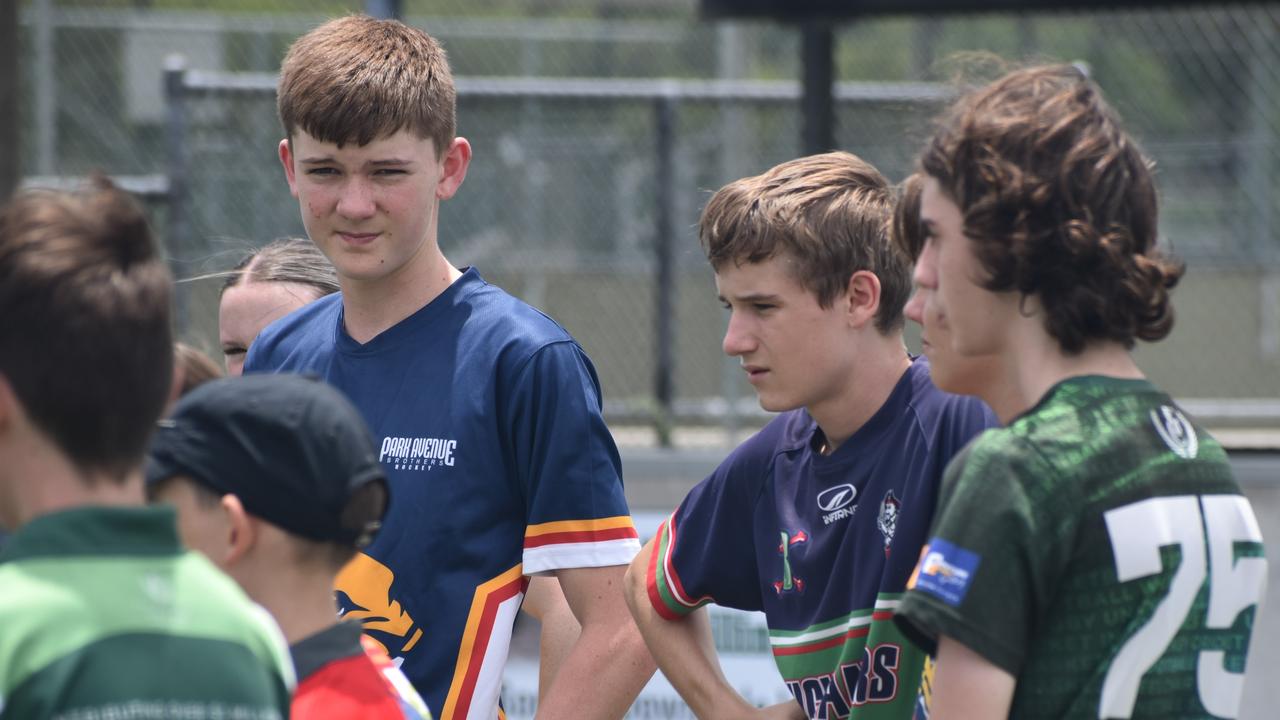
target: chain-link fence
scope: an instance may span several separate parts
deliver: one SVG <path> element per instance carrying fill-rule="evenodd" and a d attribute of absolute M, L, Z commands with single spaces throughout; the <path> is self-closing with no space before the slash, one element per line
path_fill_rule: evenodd
<path fill-rule="evenodd" d="M 718 351 L 724 320 L 693 229 L 709 190 L 800 153 L 799 44 L 796 29 L 768 23 L 698 22 L 694 1 L 546 0 L 539 1 L 404 2 L 405 20 L 437 35 L 449 52 L 460 88 L 459 129 L 476 150 L 465 188 L 442 209 L 441 242 L 455 264 L 475 264 L 490 279 L 545 310 L 576 334 L 597 363 L 614 418 L 646 414 L 660 393 L 659 370 L 670 367 L 677 415 L 706 417 L 755 408 L 751 391 Z M 1085 63 L 1158 165 L 1164 237 L 1191 268 L 1174 298 L 1180 321 L 1170 340 L 1139 351 L 1139 360 L 1158 382 L 1218 420 L 1280 421 L 1280 145 L 1280 8 L 1241 5 L 1195 10 L 865 20 L 845 25 L 837 34 L 837 145 L 870 159 L 894 179 L 904 176 L 940 102 L 957 50 L 988 50 L 1009 58 L 1067 60 Z M 24 91 L 23 162 L 27 175 L 45 183 L 102 168 L 148 194 L 179 275 L 189 277 L 227 268 L 247 247 L 303 230 L 275 159 L 280 132 L 274 113 L 273 72 L 291 39 L 334 14 L 363 8 L 363 3 L 224 0 L 25 1 L 19 14 Z M 184 286 L 184 334 L 212 350 L 216 290 L 197 283 Z M 164 93 L 164 62 L 175 52 L 192 68 L 174 96 Z M 670 293 L 658 292 L 663 257 L 673 261 Z"/>

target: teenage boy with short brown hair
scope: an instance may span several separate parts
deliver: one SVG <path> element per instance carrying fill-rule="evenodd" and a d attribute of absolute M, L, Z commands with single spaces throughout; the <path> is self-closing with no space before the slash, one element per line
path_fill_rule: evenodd
<path fill-rule="evenodd" d="M 437 235 L 440 203 L 458 192 L 471 158 L 470 143 L 455 134 L 455 91 L 443 49 L 429 35 L 398 22 L 354 16 L 328 22 L 297 40 L 283 61 L 278 107 L 286 134 L 278 153 L 310 238 L 335 266 L 342 289 L 264 330 L 250 349 L 245 371 L 317 372 L 351 398 L 373 430 L 393 493 L 382 533 L 338 578 L 338 597 L 347 615 L 364 619 L 366 632 L 384 644 L 441 719 L 496 716 L 513 619 L 533 575 L 553 576 L 582 628 L 539 704 L 540 717 L 620 717 L 651 675 L 654 667 L 622 599 L 620 580 L 639 543 L 622 491 L 618 453 L 601 414 L 601 393 L 593 367 L 580 346 L 556 322 L 483 280 L 475 268 L 458 270 L 442 254 Z"/>
<path fill-rule="evenodd" d="M 911 359 L 904 348 L 902 309 L 909 291 L 909 270 L 887 235 L 895 201 L 893 190 L 876 168 L 846 152 L 797 159 L 719 189 L 702 213 L 700 236 L 730 318 L 722 349 L 739 359 L 764 408 L 782 414 L 738 448 L 685 499 L 633 562 L 628 574 L 628 601 L 661 669 L 699 718 L 911 718 L 924 655 L 893 626 L 892 617 L 922 544 L 943 466 L 970 438 L 995 421 L 978 400 L 944 394 L 930 384 L 927 361 Z M 775 660 L 794 701 L 761 710 L 752 707 L 734 691 L 719 667 L 703 606 L 709 603 L 765 613 Z"/>

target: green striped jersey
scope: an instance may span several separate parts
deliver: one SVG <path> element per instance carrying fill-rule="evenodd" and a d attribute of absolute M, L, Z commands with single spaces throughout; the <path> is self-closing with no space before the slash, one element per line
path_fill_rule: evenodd
<path fill-rule="evenodd" d="M 271 618 L 203 557 L 179 547 L 172 508 L 80 508 L 37 517 L 9 538 L 0 555 L 0 720 L 149 720 L 153 718 L 242 718 L 246 720 L 274 720 L 287 717 L 294 676 L 284 641 Z"/>

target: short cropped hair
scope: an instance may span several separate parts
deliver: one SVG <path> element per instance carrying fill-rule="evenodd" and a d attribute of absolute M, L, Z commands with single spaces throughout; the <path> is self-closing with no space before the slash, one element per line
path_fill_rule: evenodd
<path fill-rule="evenodd" d="M 760 175 L 741 179 L 724 186 L 712 196 L 701 216 L 698 233 L 705 253 L 716 272 L 730 262 L 737 264 L 756 263 L 784 253 L 795 261 L 793 276 L 807 290 L 814 293 L 821 307 L 829 307 L 846 288 L 853 273 L 864 269 L 880 278 L 881 296 L 875 322 L 878 330 L 886 334 L 903 326 L 903 310 L 910 291 L 909 269 L 905 258 L 891 245 L 888 234 L 894 206 L 893 189 L 881 173 L 868 163 L 847 152 L 830 152 L 785 162 Z"/>
<path fill-rule="evenodd" d="M 924 178 L 920 173 L 912 173 L 900 185 L 894 215 L 891 235 L 895 246 L 912 262 L 916 262 L 923 250 L 925 239 L 920 217 L 921 211 L 921 201 Z"/>
<path fill-rule="evenodd" d="M 245 255 L 227 275 L 221 292 L 233 287 L 253 282 L 280 282 L 296 284 L 314 290 L 317 298 L 337 292 L 340 288 L 335 269 L 329 261 L 311 241 L 303 238 L 281 238 Z"/>
<path fill-rule="evenodd" d="M 920 157 L 921 170 L 935 178 L 962 212 L 965 233 L 974 243 L 976 256 L 986 273 L 985 288 L 995 292 L 1010 291 L 1037 296 L 1045 312 L 1045 328 L 1067 354 L 1079 353 L 1093 340 L 1115 341 L 1131 348 L 1136 340 L 1158 341 L 1170 332 L 1174 318 L 1168 295 L 1183 273 L 1182 265 L 1164 256 L 1157 246 L 1157 198 L 1151 165 L 1102 96 L 1100 88 L 1073 65 L 1056 65 L 1019 69 L 961 98 L 948 114 Z"/>
<path fill-rule="evenodd" d="M 31 421 L 79 470 L 100 473 L 119 482 L 141 465 L 152 429 L 167 402 L 174 362 L 170 316 L 171 275 L 158 254 L 142 210 L 132 198 L 99 177 L 88 189 L 74 193 L 34 189 L 17 194 L 0 213 L 0 374 L 6 378 Z"/>
<path fill-rule="evenodd" d="M 351 141 L 360 146 L 406 129 L 419 138 L 433 140 L 437 154 L 442 155 L 454 139 L 456 124 L 456 91 L 445 52 L 438 42 L 425 32 L 396 21 L 353 15 L 329 21 L 295 40 L 283 61 L 277 96 L 279 118 L 290 141 L 299 129 L 318 140 L 342 146 Z"/>

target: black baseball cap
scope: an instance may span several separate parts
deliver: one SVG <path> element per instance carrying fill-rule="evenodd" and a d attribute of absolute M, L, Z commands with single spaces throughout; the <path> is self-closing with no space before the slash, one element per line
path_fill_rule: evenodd
<path fill-rule="evenodd" d="M 235 377 L 204 383 L 181 398 L 168 418 L 161 420 L 152 440 L 146 471 L 147 487 L 181 474 L 219 494 L 236 494 L 247 512 L 293 534 L 316 541 L 360 545 L 376 528 L 344 528 L 341 518 L 344 508 L 356 492 L 370 483 L 387 483 L 372 439 L 360 414 L 342 394 L 318 379 L 296 375 L 278 374 Z"/>

